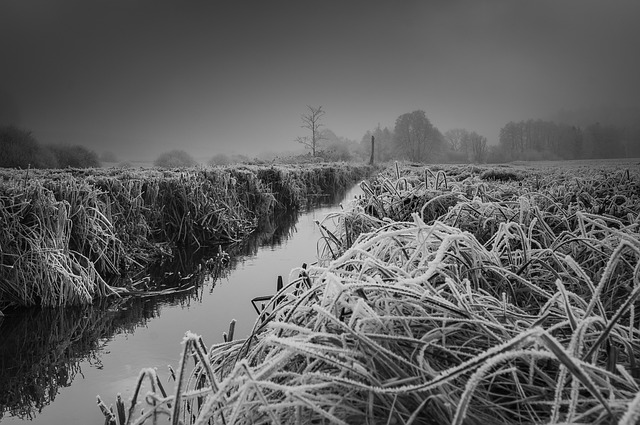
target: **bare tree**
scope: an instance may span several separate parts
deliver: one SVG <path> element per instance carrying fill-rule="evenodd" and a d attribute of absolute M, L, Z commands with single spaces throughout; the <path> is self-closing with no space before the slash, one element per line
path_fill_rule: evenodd
<path fill-rule="evenodd" d="M 315 157 L 317 152 L 319 142 L 325 139 L 320 130 L 320 128 L 324 126 L 320 122 L 321 118 L 325 115 L 325 111 L 322 109 L 322 105 L 316 108 L 308 105 L 307 104 L 308 112 L 301 115 L 302 124 L 301 128 L 305 128 L 311 131 L 311 136 L 307 136 L 297 137 L 295 140 L 311 150 L 313 158 Z"/>
<path fill-rule="evenodd" d="M 449 143 L 451 150 L 459 152 L 465 152 L 466 150 L 465 142 L 466 142 L 469 136 L 469 131 L 460 128 L 456 128 L 447 131 L 444 135 L 445 140 Z"/>
<path fill-rule="evenodd" d="M 468 146 L 469 152 L 471 159 L 474 163 L 482 163 L 486 161 L 488 151 L 487 150 L 487 138 L 474 132 L 470 132 L 468 139 Z"/>

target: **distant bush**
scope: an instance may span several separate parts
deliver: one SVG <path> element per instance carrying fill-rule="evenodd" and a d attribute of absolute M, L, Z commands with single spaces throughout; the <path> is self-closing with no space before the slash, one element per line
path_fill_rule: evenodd
<path fill-rule="evenodd" d="M 93 168 L 100 167 L 101 164 L 96 153 L 80 145 L 47 145 L 48 149 L 55 155 L 59 168 L 65 168 L 69 167 L 74 168 Z"/>
<path fill-rule="evenodd" d="M 334 142 L 329 144 L 326 148 L 318 152 L 318 156 L 324 160 L 329 162 L 338 161 L 344 161 L 346 162 L 352 160 L 352 154 L 349 149 L 349 147 L 344 143 L 338 142 Z"/>
<path fill-rule="evenodd" d="M 220 153 L 213 156 L 208 162 L 208 166 L 219 166 L 223 165 L 244 164 L 251 165 L 262 164 L 266 162 L 256 158 L 252 159 L 245 155 L 239 154 L 228 155 Z"/>
<path fill-rule="evenodd" d="M 198 164 L 189 154 L 184 151 L 180 150 L 174 150 L 162 154 L 154 161 L 154 165 L 158 167 L 169 168 L 175 168 L 192 167 Z"/>
<path fill-rule="evenodd" d="M 231 163 L 231 159 L 225 154 L 220 153 L 215 155 L 210 159 L 208 163 L 210 166 L 223 165 L 228 165 Z"/>
<path fill-rule="evenodd" d="M 57 160 L 51 151 L 42 147 L 29 131 L 28 131 L 12 125 L 0 127 L 0 167 L 13 168 L 54 168 L 58 166 Z"/>
<path fill-rule="evenodd" d="M 100 162 L 96 153 L 81 146 L 53 145 L 41 146 L 29 131 L 13 126 L 2 126 L 0 130 L 0 167 L 13 168 L 64 168 L 68 167 L 79 168 L 100 167 Z"/>

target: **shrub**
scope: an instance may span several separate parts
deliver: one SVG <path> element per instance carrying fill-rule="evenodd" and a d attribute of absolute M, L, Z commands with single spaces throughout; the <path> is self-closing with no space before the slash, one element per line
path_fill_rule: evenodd
<path fill-rule="evenodd" d="M 208 164 L 211 166 L 222 165 L 227 165 L 231 163 L 231 159 L 226 155 L 221 153 L 213 156 L 210 160 Z"/>
<path fill-rule="evenodd" d="M 328 145 L 323 151 L 318 152 L 318 156 L 324 160 L 330 162 L 345 161 L 349 161 L 353 158 L 348 146 L 344 143 L 338 142 L 333 142 Z"/>
<path fill-rule="evenodd" d="M 71 167 L 72 168 L 91 168 L 100 167 L 100 162 L 96 153 L 80 145 L 49 145 L 48 148 L 55 156 L 57 160 L 58 167 L 63 168 Z"/>
<path fill-rule="evenodd" d="M 158 167 L 169 168 L 175 168 L 192 167 L 197 165 L 197 163 L 189 154 L 184 151 L 180 150 L 172 150 L 172 151 L 163 153 L 154 161 L 154 165 Z"/>
<path fill-rule="evenodd" d="M 37 168 L 54 168 L 58 165 L 55 156 L 47 149 L 42 147 L 29 131 L 28 131 L 12 125 L 0 127 L 0 167 L 13 168 L 26 168 L 30 167 Z"/>

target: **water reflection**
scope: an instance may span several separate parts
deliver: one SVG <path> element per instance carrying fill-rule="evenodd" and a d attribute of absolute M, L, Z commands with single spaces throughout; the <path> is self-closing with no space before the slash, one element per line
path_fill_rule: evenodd
<path fill-rule="evenodd" d="M 0 381 L 3 389 L 0 393 L 0 418 L 6 414 L 26 419 L 30 419 L 45 406 L 54 401 L 60 387 L 65 387 L 70 385 L 78 373 L 82 373 L 79 367 L 79 361 L 86 360 L 99 366 L 100 360 L 96 354 L 103 343 L 112 335 L 119 332 L 130 332 L 133 327 L 138 326 L 156 314 L 155 305 L 131 299 L 126 301 L 104 302 L 97 305 L 63 309 L 61 308 L 29 309 L 18 314 L 7 315 L 2 322 L 0 330 Z"/>
<path fill-rule="evenodd" d="M 10 312 L 0 323 L 0 419 L 12 417 L 31 421 L 46 406 L 53 403 L 61 388 L 70 386 L 79 375 L 83 376 L 81 364 L 88 364 L 97 369 L 102 369 L 101 356 L 104 348 L 116 335 L 133 333 L 138 327 L 146 327 L 150 320 L 159 316 L 163 305 L 188 307 L 191 303 L 201 303 L 206 290 L 211 292 L 217 282 L 228 277 L 246 258 L 254 256 L 261 247 L 277 248 L 295 233 L 299 215 L 296 211 L 262 219 L 259 230 L 241 243 L 211 247 L 207 249 L 176 251 L 150 267 L 143 274 L 133 277 L 133 281 L 141 281 L 158 294 L 152 297 L 144 296 L 102 301 L 92 306 L 61 309 L 44 309 L 36 308 Z M 331 197 L 318 197 L 307 205 L 308 210 L 337 203 L 344 196 L 344 191 Z M 226 261 L 220 261 L 220 252 L 226 253 Z M 163 296 L 162 291 L 174 291 Z M 274 282 L 277 276 L 269 276 Z"/>

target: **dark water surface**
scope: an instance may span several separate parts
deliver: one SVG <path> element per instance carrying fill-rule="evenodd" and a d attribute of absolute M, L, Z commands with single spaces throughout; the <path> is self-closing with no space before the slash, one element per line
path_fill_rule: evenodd
<path fill-rule="evenodd" d="M 250 331 L 257 316 L 250 299 L 275 292 L 277 276 L 283 276 L 285 285 L 292 269 L 317 260 L 316 243 L 321 236 L 314 221 L 323 219 L 327 213 L 338 210 L 339 203 L 353 199 L 361 190 L 357 187 L 299 215 L 280 218 L 263 232 L 241 246 L 226 247 L 232 255 L 228 268 L 214 270 L 213 274 L 195 273 L 197 266 L 215 255 L 215 251 L 190 253 L 183 252 L 153 273 L 171 283 L 184 281 L 186 286 L 198 283 L 197 287 L 179 294 L 131 299 L 72 309 L 32 309 L 20 315 L 7 315 L 0 324 L 0 424 L 103 424 L 104 420 L 96 404 L 96 395 L 100 395 L 107 405 L 115 404 L 117 392 L 126 400 L 131 397 L 140 369 L 155 367 L 165 387 L 171 392 L 175 383 L 169 379 L 168 364 L 176 369 L 182 348 L 181 341 L 187 329 L 201 335 L 207 346 L 221 341 L 232 319 L 236 319 L 235 338 L 245 338 Z"/>

